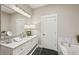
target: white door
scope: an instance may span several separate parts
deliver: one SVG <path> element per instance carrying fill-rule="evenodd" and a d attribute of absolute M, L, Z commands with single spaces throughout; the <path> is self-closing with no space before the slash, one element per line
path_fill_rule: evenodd
<path fill-rule="evenodd" d="M 41 19 L 41 42 L 43 47 L 46 48 L 54 50 L 57 50 L 57 16 L 55 15 L 50 15 L 46 16 L 42 16 Z"/>

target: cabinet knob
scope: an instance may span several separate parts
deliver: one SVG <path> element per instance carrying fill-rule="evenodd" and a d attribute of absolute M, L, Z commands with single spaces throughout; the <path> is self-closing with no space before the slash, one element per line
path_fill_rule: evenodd
<path fill-rule="evenodd" d="M 33 41 L 32 39 L 31 42 Z"/>
<path fill-rule="evenodd" d="M 43 34 L 44 37 L 46 34 Z"/>
<path fill-rule="evenodd" d="M 23 50 L 22 48 L 21 50 Z"/>

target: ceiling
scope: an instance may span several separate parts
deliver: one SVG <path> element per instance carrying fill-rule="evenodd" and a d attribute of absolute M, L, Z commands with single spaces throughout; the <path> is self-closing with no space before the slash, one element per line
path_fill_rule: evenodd
<path fill-rule="evenodd" d="M 7 7 L 2 5 L 1 7 L 1 11 L 11 14 L 11 13 L 15 13 L 15 11 Z"/>
<path fill-rule="evenodd" d="M 29 4 L 30 7 L 33 8 L 43 7 L 44 6 L 48 4 Z"/>

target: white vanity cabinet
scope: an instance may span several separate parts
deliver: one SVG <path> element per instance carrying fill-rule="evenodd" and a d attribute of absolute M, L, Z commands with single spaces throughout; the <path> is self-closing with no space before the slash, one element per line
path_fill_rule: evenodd
<path fill-rule="evenodd" d="M 32 51 L 33 50 L 34 50 L 38 43 L 38 37 L 36 36 L 37 37 L 33 37 L 28 40 L 26 38 L 27 41 L 23 43 L 22 43 L 18 46 L 17 47 L 13 47 L 13 48 L 2 45 L 1 46 L 1 50 L 0 54 L 3 55 L 26 55 L 31 53 Z M 20 43 L 19 41 L 18 43 Z"/>

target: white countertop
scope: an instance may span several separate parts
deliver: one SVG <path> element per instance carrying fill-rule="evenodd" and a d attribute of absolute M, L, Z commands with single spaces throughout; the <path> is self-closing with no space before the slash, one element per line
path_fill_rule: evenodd
<path fill-rule="evenodd" d="M 8 44 L 0 42 L 1 45 L 11 48 L 15 48 L 24 43 L 28 41 L 37 36 L 38 35 L 32 35 L 34 36 L 29 36 L 24 38 L 20 41 L 16 42 L 13 42 Z"/>

